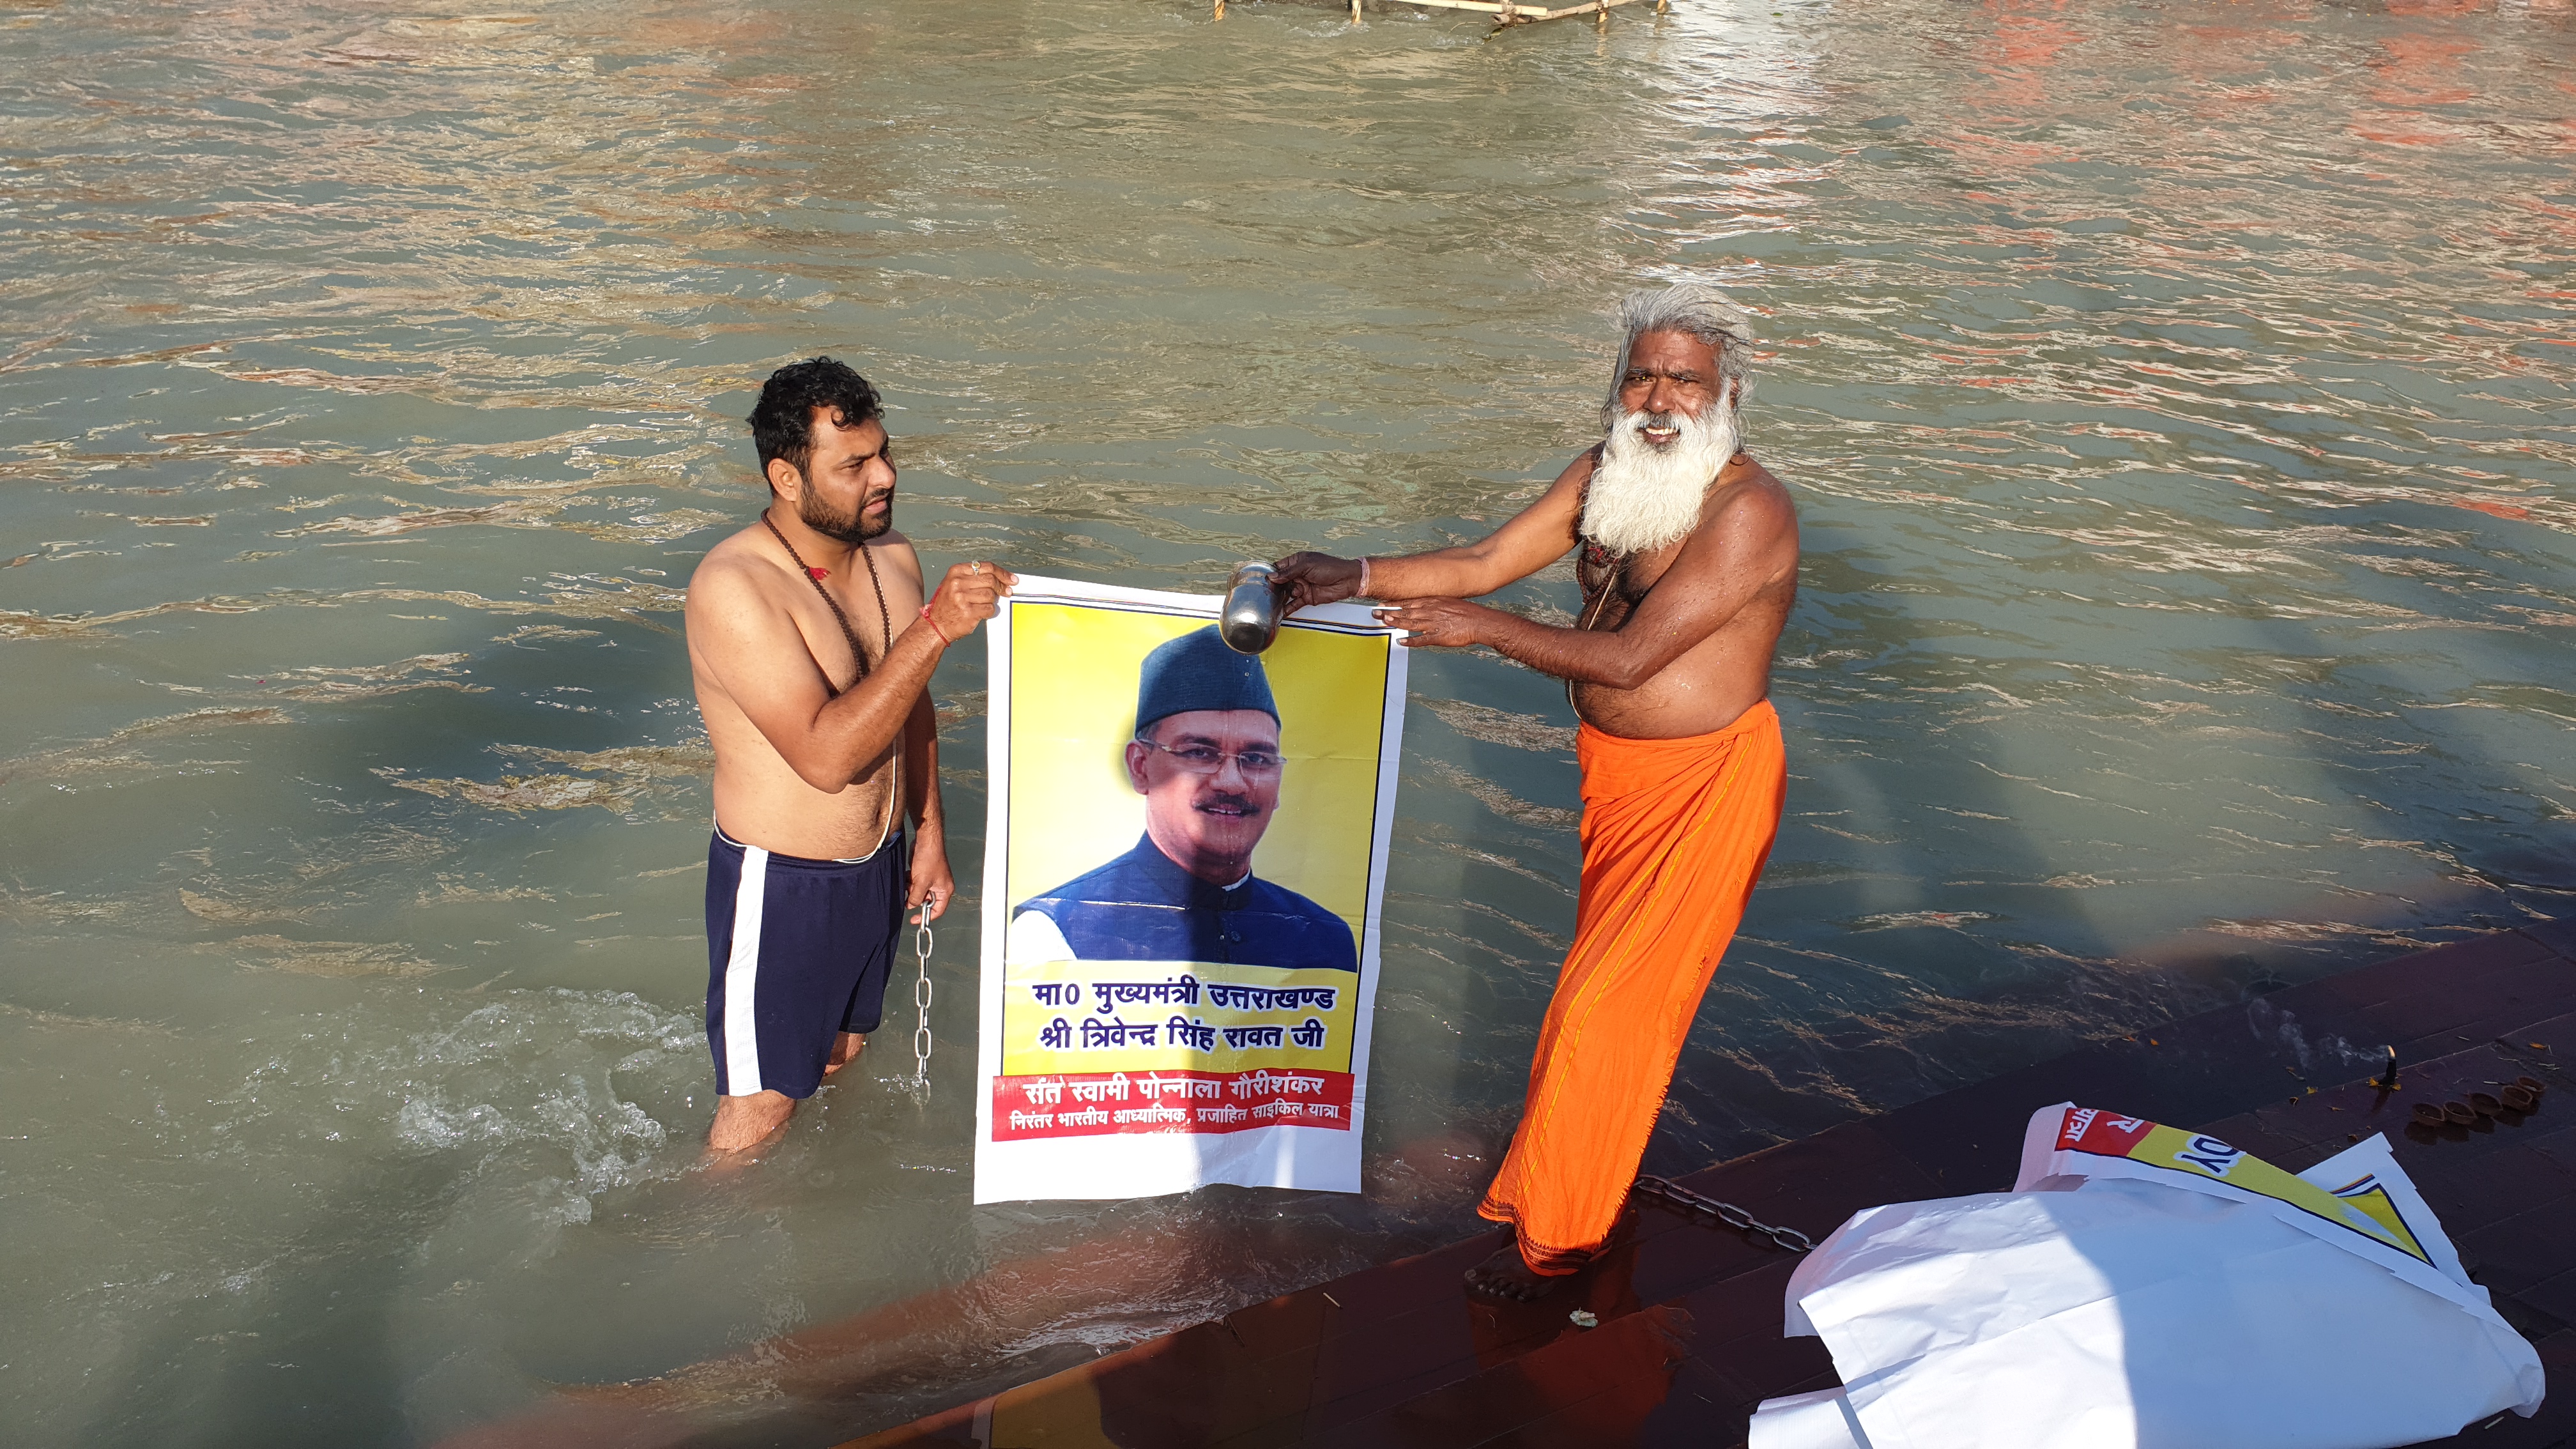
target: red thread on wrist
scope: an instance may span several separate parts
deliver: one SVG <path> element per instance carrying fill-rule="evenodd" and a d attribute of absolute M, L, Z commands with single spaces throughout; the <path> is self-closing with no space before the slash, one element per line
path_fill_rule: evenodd
<path fill-rule="evenodd" d="M 939 627 L 933 618 L 930 604 L 925 603 L 920 610 L 920 618 L 931 627 L 934 633 L 942 639 L 943 646 L 952 645 L 954 641 L 950 639 Z"/>

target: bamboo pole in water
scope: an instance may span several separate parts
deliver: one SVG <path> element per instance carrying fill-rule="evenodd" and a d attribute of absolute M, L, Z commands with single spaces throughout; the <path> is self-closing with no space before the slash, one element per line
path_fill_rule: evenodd
<path fill-rule="evenodd" d="M 1612 7 L 1642 2 L 1638 0 L 1583 0 L 1579 3 L 1556 8 L 1518 3 L 1514 0 L 1398 0 L 1402 3 L 1424 7 L 1479 12 L 1496 16 L 1498 25 L 1518 25 L 1588 13 L 1596 15 L 1597 23 L 1606 24 L 1608 12 Z M 1227 0 L 1214 0 L 1212 18 L 1220 20 L 1225 17 Z M 1362 21 L 1362 0 L 1351 0 L 1351 18 L 1354 23 Z M 1668 0 L 1655 0 L 1656 13 L 1666 13 Z"/>
<path fill-rule="evenodd" d="M 1401 0 L 1402 3 L 1426 7 L 1470 11 L 1496 15 L 1501 24 L 1520 24 L 1565 17 L 1581 13 L 1596 13 L 1604 15 L 1612 7 L 1636 3 L 1642 0 L 1588 0 L 1558 8 L 1516 3 L 1512 0 Z M 1665 10 L 1664 0 L 1657 0 L 1657 11 Z"/>

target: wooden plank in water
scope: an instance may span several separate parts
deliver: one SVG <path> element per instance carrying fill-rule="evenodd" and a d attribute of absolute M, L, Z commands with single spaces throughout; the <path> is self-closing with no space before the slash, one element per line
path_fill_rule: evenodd
<path fill-rule="evenodd" d="M 1397 0 L 1397 3 L 1434 8 L 1462 10 L 1494 14 L 1505 24 L 1534 22 L 1588 13 L 1604 13 L 1617 6 L 1640 3 L 1644 0 L 1590 0 L 1586 3 L 1550 8 L 1543 5 L 1515 4 L 1508 0 Z M 1663 0 L 1658 0 L 1658 9 L 1663 9 Z"/>
<path fill-rule="evenodd" d="M 1645 2 L 1641 0 L 1587 0 L 1583 3 L 1551 8 L 1541 4 L 1523 4 L 1508 0 L 1393 0 L 1394 3 L 1426 8 L 1468 11 L 1496 15 L 1498 24 L 1515 25 L 1585 14 L 1606 15 L 1611 8 Z M 1351 0 L 1352 19 L 1356 22 L 1362 18 L 1362 0 Z M 1213 16 L 1222 20 L 1226 7 L 1226 0 L 1215 0 Z M 1668 0 L 1654 0 L 1659 14 L 1666 9 Z"/>

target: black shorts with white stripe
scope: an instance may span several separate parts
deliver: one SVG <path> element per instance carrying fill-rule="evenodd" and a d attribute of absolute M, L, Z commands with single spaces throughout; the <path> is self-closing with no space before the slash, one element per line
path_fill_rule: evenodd
<path fill-rule="evenodd" d="M 733 840 L 719 827 L 711 838 L 705 913 L 710 965 L 706 1020 L 720 1094 L 742 1096 L 770 1089 L 800 1100 L 818 1089 L 838 1032 L 868 1033 L 878 1028 L 906 891 L 905 841 L 890 837 L 873 855 L 858 861 L 816 860 L 778 854 Z"/>

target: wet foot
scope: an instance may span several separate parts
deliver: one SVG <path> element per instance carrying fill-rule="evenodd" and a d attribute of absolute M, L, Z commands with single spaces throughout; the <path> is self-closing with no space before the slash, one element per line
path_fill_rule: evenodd
<path fill-rule="evenodd" d="M 828 1077 L 857 1058 L 865 1045 L 866 1039 L 862 1034 L 844 1032 L 838 1034 L 833 1051 L 825 1066 L 824 1075 Z"/>
<path fill-rule="evenodd" d="M 1464 1274 L 1464 1282 L 1470 1291 L 1495 1300 L 1513 1302 L 1533 1302 L 1546 1296 L 1566 1281 L 1566 1277 L 1541 1275 L 1529 1268 L 1520 1255 L 1516 1242 L 1507 1242 L 1503 1247 Z"/>
<path fill-rule="evenodd" d="M 783 1129 L 796 1107 L 795 1100 L 775 1091 L 764 1091 L 750 1095 L 721 1097 L 709 1135 L 708 1147 L 716 1153 L 735 1153 L 761 1144 Z"/>

